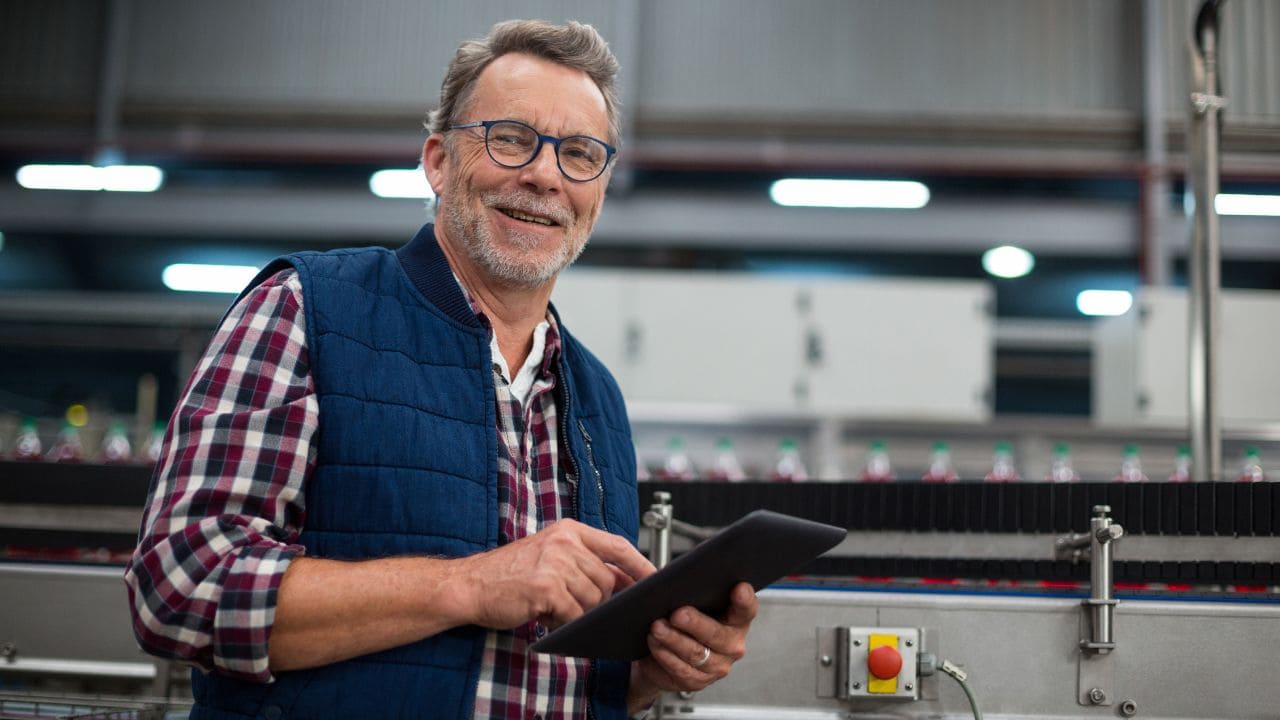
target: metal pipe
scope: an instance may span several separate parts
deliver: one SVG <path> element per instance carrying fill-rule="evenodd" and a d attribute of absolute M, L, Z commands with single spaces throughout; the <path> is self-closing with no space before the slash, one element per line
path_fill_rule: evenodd
<path fill-rule="evenodd" d="M 1191 291 L 1189 317 L 1189 417 L 1194 481 L 1209 481 L 1221 478 L 1221 444 L 1216 383 L 1220 274 L 1219 223 L 1214 203 L 1219 187 L 1219 114 L 1225 102 L 1219 91 L 1217 64 L 1218 15 L 1222 3 L 1217 0 L 1206 0 L 1197 15 L 1191 47 L 1192 94 L 1188 137 L 1189 165 L 1188 181 L 1193 190 L 1190 268 Z"/>
<path fill-rule="evenodd" d="M 97 164 L 106 164 L 119 161 L 118 151 L 120 110 L 128 51 L 132 8 L 132 0 L 112 0 L 107 7 L 107 26 L 103 42 L 95 120 L 94 151 L 99 156 L 91 159 Z"/>
<path fill-rule="evenodd" d="M 1143 0 L 1144 53 L 1143 72 L 1144 98 L 1144 142 L 1145 156 L 1144 169 L 1139 178 L 1141 191 L 1141 237 L 1142 273 L 1145 284 L 1160 287 L 1169 285 L 1172 264 L 1167 225 L 1170 184 L 1168 176 L 1165 123 L 1167 69 L 1165 57 L 1164 18 L 1166 0 Z"/>
<path fill-rule="evenodd" d="M 654 503 L 642 518 L 642 523 L 651 531 L 649 548 L 650 552 L 650 559 L 656 568 L 660 569 L 669 563 L 671 556 L 671 536 L 673 521 L 673 510 L 670 493 L 663 491 L 654 491 Z"/>
<path fill-rule="evenodd" d="M 1091 623 L 1091 633 L 1089 638 L 1081 641 L 1081 648 L 1087 652 L 1102 654 L 1108 653 L 1115 648 L 1113 625 L 1113 620 L 1116 603 L 1113 590 L 1113 543 L 1123 536 L 1123 528 L 1109 518 L 1110 506 L 1098 505 L 1093 507 L 1093 516 L 1090 521 L 1089 539 L 1091 558 L 1091 596 L 1083 602 L 1090 609 Z"/>

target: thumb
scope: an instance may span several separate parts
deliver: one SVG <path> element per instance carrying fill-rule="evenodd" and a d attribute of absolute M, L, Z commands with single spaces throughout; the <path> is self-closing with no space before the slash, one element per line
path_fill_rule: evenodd
<path fill-rule="evenodd" d="M 744 582 L 737 584 L 731 593 L 731 604 L 724 618 L 724 623 L 729 626 L 743 628 L 749 627 L 758 612 L 758 601 L 754 590 L 749 583 Z"/>

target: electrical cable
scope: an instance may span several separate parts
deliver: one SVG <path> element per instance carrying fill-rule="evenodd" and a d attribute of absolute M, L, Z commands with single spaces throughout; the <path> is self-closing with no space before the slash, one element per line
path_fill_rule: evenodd
<path fill-rule="evenodd" d="M 948 660 L 944 660 L 939 669 L 956 680 L 968 699 L 974 716 L 974 720 L 984 720 L 976 698 L 971 688 L 967 682 L 967 673 Z"/>

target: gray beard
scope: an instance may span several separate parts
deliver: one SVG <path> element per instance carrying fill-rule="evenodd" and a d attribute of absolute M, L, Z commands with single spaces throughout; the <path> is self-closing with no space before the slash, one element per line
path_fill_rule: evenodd
<path fill-rule="evenodd" d="M 577 259 L 585 248 L 586 240 L 585 235 L 577 242 L 577 223 L 560 207 L 541 202 L 524 195 L 514 195 L 493 191 L 483 195 L 480 200 L 484 206 L 508 205 L 556 218 L 567 230 L 567 242 L 560 245 L 552 256 L 541 263 L 499 247 L 488 227 L 479 215 L 471 213 L 460 203 L 445 203 L 443 218 L 452 236 L 461 242 L 470 260 L 496 280 L 509 287 L 532 289 L 546 284 Z M 516 232 L 507 235 L 515 250 L 536 248 L 541 240 L 537 235 Z M 453 197 L 466 197 L 461 187 L 448 188 Z"/>

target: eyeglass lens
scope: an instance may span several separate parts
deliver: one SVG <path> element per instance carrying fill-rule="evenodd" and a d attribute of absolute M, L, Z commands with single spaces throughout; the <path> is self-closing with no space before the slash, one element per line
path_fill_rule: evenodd
<path fill-rule="evenodd" d="M 487 148 L 495 161 L 506 166 L 515 167 L 523 166 L 532 160 L 539 147 L 539 138 L 534 130 L 521 124 L 509 122 L 497 122 L 490 127 L 486 135 Z M 561 139 L 556 149 L 560 169 L 571 179 L 584 181 L 593 179 L 602 173 L 607 157 L 606 148 L 597 140 L 584 136 L 572 136 Z"/>

